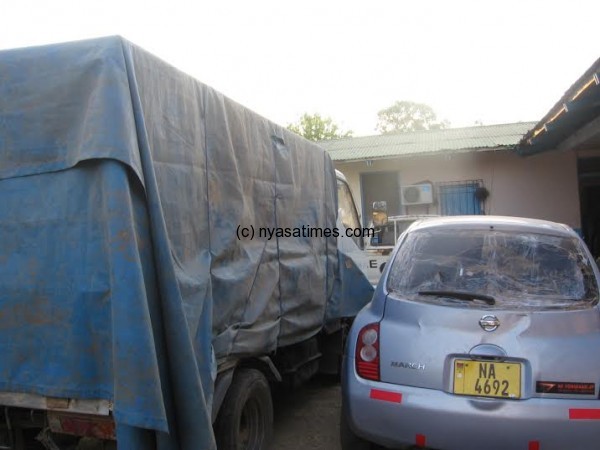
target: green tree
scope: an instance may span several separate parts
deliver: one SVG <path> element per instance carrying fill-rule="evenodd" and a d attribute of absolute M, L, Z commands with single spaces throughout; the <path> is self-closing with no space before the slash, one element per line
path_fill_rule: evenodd
<path fill-rule="evenodd" d="M 330 117 L 323 117 L 319 114 L 312 114 L 304 113 L 296 123 L 290 124 L 286 127 L 291 131 L 296 133 L 311 141 L 317 141 L 343 138 L 352 136 L 352 131 L 348 131 L 342 132 Z"/>
<path fill-rule="evenodd" d="M 449 125 L 449 121 L 438 121 L 437 116 L 433 109 L 429 105 L 407 101 L 396 101 L 393 105 L 378 112 L 377 130 L 383 134 L 399 133 L 415 131 L 447 128 Z"/>

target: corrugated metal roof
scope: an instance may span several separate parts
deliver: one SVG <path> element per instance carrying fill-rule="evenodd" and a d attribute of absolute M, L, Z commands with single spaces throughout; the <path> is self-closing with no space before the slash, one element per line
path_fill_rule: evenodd
<path fill-rule="evenodd" d="M 319 142 L 319 144 L 326 149 L 334 161 L 343 161 L 394 158 L 398 157 L 446 152 L 452 153 L 456 152 L 489 151 L 516 146 L 526 133 L 535 126 L 536 122 L 520 122 L 518 123 L 443 129 L 394 134 L 349 138 Z"/>

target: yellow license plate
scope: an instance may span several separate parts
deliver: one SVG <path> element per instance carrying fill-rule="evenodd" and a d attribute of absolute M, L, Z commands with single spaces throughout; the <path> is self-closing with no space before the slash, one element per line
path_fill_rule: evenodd
<path fill-rule="evenodd" d="M 454 365 L 454 394 L 490 397 L 494 397 L 515 399 L 521 397 L 521 363 L 495 362 L 467 360 L 455 360 Z"/>

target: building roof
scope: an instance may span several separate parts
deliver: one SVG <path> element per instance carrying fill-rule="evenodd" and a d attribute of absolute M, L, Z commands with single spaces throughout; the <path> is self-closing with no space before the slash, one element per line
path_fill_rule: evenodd
<path fill-rule="evenodd" d="M 553 107 L 523 138 L 517 148 L 518 153 L 525 156 L 557 148 L 565 140 L 600 116 L 600 57 L 565 93 Z M 596 136 L 594 145 L 600 145 L 600 138 Z M 597 135 L 597 124 L 593 124 L 592 127 Z"/>
<path fill-rule="evenodd" d="M 320 145 L 326 149 L 334 161 L 352 161 L 376 159 L 386 159 L 409 156 L 442 153 L 451 153 L 500 150 L 514 148 L 528 131 L 537 123 L 534 122 L 521 122 L 517 123 L 444 129 L 361 137 L 347 138 L 337 140 L 321 141 Z"/>

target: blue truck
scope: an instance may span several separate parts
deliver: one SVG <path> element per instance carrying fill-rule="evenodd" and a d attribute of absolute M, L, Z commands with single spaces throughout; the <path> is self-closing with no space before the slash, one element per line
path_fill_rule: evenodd
<path fill-rule="evenodd" d="M 354 261 L 361 256 L 361 239 L 350 239 L 346 230 L 360 227 L 352 197 L 337 193 L 349 191 L 324 150 L 233 101 L 122 38 L 111 37 L 0 52 L 0 406 L 0 448 L 18 450 L 39 448 L 52 449 L 267 449 L 272 427 L 271 387 L 276 384 L 296 385 L 319 371 L 336 371 L 348 322 L 371 297 L 372 288 Z"/>

